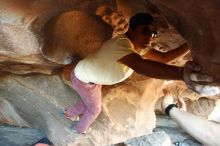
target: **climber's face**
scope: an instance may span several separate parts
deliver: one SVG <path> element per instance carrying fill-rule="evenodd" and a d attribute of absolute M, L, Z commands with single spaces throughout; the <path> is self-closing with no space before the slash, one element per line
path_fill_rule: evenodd
<path fill-rule="evenodd" d="M 152 39 L 156 37 L 157 33 L 155 25 L 141 25 L 139 26 L 138 26 L 134 29 L 129 29 L 129 36 L 131 40 L 135 47 L 135 48 L 139 48 L 143 49 L 149 46 L 150 43 Z"/>

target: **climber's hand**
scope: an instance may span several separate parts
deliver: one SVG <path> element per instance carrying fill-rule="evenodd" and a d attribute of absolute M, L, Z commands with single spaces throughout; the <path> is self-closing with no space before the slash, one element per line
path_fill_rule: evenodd
<path fill-rule="evenodd" d="M 216 86 L 206 85 L 207 84 L 212 82 L 213 80 L 213 78 L 207 75 L 205 75 L 198 72 L 201 70 L 201 67 L 197 64 L 195 62 L 189 61 L 185 64 L 183 71 L 183 78 L 188 88 L 198 93 L 203 96 L 212 96 L 220 93 L 220 88 Z M 201 82 L 203 83 L 207 83 L 205 84 L 201 84 Z"/>

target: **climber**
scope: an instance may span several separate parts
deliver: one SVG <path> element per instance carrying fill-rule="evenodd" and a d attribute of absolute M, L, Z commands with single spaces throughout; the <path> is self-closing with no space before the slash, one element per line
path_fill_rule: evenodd
<path fill-rule="evenodd" d="M 212 119 L 210 116 L 209 120 L 196 116 L 190 113 L 186 112 L 186 105 L 183 99 L 180 98 L 181 105 L 178 109 L 176 105 L 177 104 L 173 104 L 173 98 L 168 90 L 163 90 L 164 94 L 163 99 L 161 105 L 163 111 L 173 120 L 183 129 L 190 135 L 198 141 L 203 144 L 209 146 L 220 146 L 220 137 L 219 133 L 220 129 L 220 119 L 212 117 Z M 218 113 L 219 115 L 218 111 L 213 110 L 212 114 L 216 114 L 213 112 L 217 112 L 216 116 Z"/>
<path fill-rule="evenodd" d="M 119 83 L 128 78 L 134 71 L 143 75 L 155 78 L 170 80 L 182 80 L 184 79 L 187 85 L 189 84 L 191 89 L 194 89 L 195 83 L 190 80 L 190 74 L 200 70 L 198 68 L 194 69 L 193 63 L 189 62 L 185 68 L 163 64 L 174 59 L 188 52 L 188 46 L 185 44 L 176 49 L 165 54 L 159 53 L 153 50 L 153 51 L 149 49 L 151 40 L 155 38 L 157 34 L 157 29 L 153 17 L 146 13 L 138 13 L 131 18 L 129 22 L 129 29 L 126 34 L 113 38 L 104 43 L 102 47 L 96 52 L 83 59 L 75 57 L 75 59 L 72 64 L 73 68 L 71 75 L 72 86 L 82 98 L 77 103 L 65 111 L 64 114 L 66 118 L 71 119 L 81 114 L 81 119 L 77 122 L 75 129 L 77 133 L 83 133 L 93 122 L 97 117 L 101 111 L 101 89 L 102 85 L 111 85 Z M 204 81 L 212 81 L 206 76 L 198 76 Z M 197 77 L 195 73 L 195 78 Z"/>

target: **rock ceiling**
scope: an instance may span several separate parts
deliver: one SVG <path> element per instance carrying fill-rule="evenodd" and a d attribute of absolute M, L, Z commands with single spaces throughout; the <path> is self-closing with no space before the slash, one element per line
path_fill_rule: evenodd
<path fill-rule="evenodd" d="M 135 1 L 117 0 L 46 0 L 42 1 L 32 0 L 0 0 L 0 72 L 1 76 L 0 89 L 0 99 L 1 107 L 0 122 L 18 126 L 29 126 L 41 129 L 54 142 L 61 145 L 70 144 L 72 139 L 76 143 L 70 129 L 70 122 L 66 121 L 59 113 L 76 101 L 78 97 L 74 91 L 64 84 L 69 84 L 69 77 L 60 72 L 66 65 L 71 62 L 71 54 L 78 53 L 85 56 L 97 50 L 102 44 L 106 40 L 123 33 L 128 29 L 128 21 L 131 16 L 138 12 L 150 12 L 155 18 L 160 26 L 159 32 L 159 36 L 153 43 L 153 48 L 165 52 L 176 48 L 186 42 L 191 47 L 192 59 L 190 54 L 171 63 L 177 65 L 182 65 L 188 60 L 194 59 L 203 66 L 202 72 L 212 74 L 215 78 L 215 83 L 220 84 L 220 27 L 219 29 L 220 20 L 215 17 L 220 15 L 220 5 L 218 0 L 209 0 L 211 1 L 199 0 L 188 1 L 182 0 L 175 1 L 151 0 L 139 0 Z M 168 87 L 175 96 L 180 95 L 194 100 L 199 98 L 200 96 L 188 90 L 182 82 L 178 81 L 165 81 L 153 79 L 135 74 L 123 83 L 112 86 L 107 86 L 103 88 L 103 112 L 92 127 L 92 131 L 88 139 L 82 142 L 89 144 L 106 144 L 106 142 L 117 143 L 134 136 L 149 133 L 155 126 L 155 121 L 154 106 L 162 94 L 161 90 Z M 15 109 L 10 112 L 4 112 L 9 109 Z M 220 97 L 215 95 L 214 100 Z M 126 116 L 125 111 L 130 113 Z M 110 133 L 112 137 L 109 138 Z"/>

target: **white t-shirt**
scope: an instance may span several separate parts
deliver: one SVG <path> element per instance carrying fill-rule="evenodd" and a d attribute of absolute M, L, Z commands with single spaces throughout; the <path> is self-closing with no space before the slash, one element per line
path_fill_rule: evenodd
<path fill-rule="evenodd" d="M 131 41 L 124 35 L 122 35 L 107 41 L 103 45 L 98 51 L 93 54 L 92 54 L 80 61 L 78 63 L 75 68 L 75 74 L 78 79 L 82 81 L 87 83 L 91 82 L 96 84 L 109 85 L 115 84 L 121 82 L 129 77 L 133 72 L 133 70 L 127 66 L 119 62 L 118 61 L 118 60 L 127 55 L 131 53 L 137 53 L 134 49 L 134 47 Z"/>

